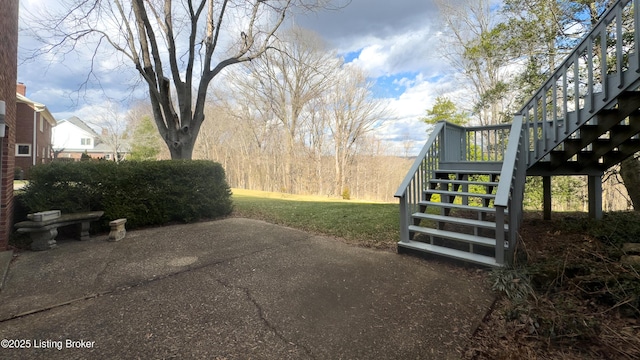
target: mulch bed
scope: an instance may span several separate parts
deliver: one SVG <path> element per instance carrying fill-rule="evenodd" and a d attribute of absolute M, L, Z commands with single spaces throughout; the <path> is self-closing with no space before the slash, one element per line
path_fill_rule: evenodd
<path fill-rule="evenodd" d="M 640 359 L 640 276 L 637 269 L 620 263 L 621 250 L 617 244 L 607 244 L 607 239 L 591 236 L 582 224 L 587 223 L 583 214 L 558 216 L 552 221 L 542 221 L 540 214 L 528 214 L 524 221 L 520 232 L 523 245 L 517 257 L 524 266 L 516 266 L 514 270 L 502 270 L 502 276 L 513 276 L 509 288 L 521 290 L 528 295 L 520 298 L 501 296 L 474 335 L 471 344 L 464 350 L 463 359 Z M 495 271 L 490 277 L 495 281 Z"/>

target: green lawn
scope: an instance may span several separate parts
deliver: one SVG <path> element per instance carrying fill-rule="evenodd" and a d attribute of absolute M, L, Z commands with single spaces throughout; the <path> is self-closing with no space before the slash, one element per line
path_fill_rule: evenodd
<path fill-rule="evenodd" d="M 307 231 L 339 237 L 344 239 L 348 242 L 364 246 L 378 248 L 395 248 L 396 244 L 399 239 L 399 209 L 397 204 L 386 203 L 359 202 L 355 200 L 346 200 L 309 196 L 303 196 L 238 189 L 233 189 L 234 211 L 235 215 L 250 218 L 258 219 Z"/>
<path fill-rule="evenodd" d="M 28 180 L 14 180 L 14 190 L 19 190 L 21 189 L 28 184 Z"/>

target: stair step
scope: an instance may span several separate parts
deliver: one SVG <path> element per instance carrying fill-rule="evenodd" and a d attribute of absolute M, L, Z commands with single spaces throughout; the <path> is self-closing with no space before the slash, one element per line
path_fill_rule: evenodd
<path fill-rule="evenodd" d="M 434 194 L 454 196 L 460 196 L 477 197 L 489 199 L 493 199 L 495 198 L 495 194 L 490 194 L 476 193 L 456 191 L 452 191 L 433 189 L 432 189 L 425 190 L 425 193 Z"/>
<path fill-rule="evenodd" d="M 456 217 L 431 214 L 419 213 L 420 212 L 412 214 L 412 218 L 416 218 L 440 222 L 444 222 L 453 224 L 471 226 L 480 228 L 491 229 L 496 229 L 496 223 L 494 222 L 478 220 Z M 508 224 L 504 224 L 504 230 L 508 232 Z"/>
<path fill-rule="evenodd" d="M 499 182 L 485 181 L 464 180 L 444 179 L 432 179 L 431 178 L 430 183 L 439 184 L 450 184 L 469 185 L 492 186 L 497 186 Z"/>
<path fill-rule="evenodd" d="M 482 265 L 485 265 L 495 267 L 501 267 L 502 265 L 497 263 L 495 259 L 491 257 L 472 253 L 435 245 L 433 245 L 421 242 L 409 240 L 410 241 L 402 241 L 398 242 L 398 246 L 401 247 L 439 255 L 462 260 Z"/>
<path fill-rule="evenodd" d="M 500 175 L 501 170 L 465 170 L 445 169 L 441 169 L 443 168 L 435 170 L 436 175 L 437 174 L 455 174 L 476 175 Z"/>
<path fill-rule="evenodd" d="M 496 240 L 495 239 L 467 234 L 454 232 L 413 225 L 409 225 L 409 231 L 423 234 L 436 237 L 459 241 L 461 241 L 472 244 L 486 246 L 491 247 L 495 247 Z"/>
<path fill-rule="evenodd" d="M 439 165 L 440 169 L 435 170 L 440 172 L 440 170 L 452 172 L 467 172 L 473 174 L 483 174 L 490 173 L 496 171 L 500 171 L 502 167 L 502 161 L 441 161 Z"/>
<path fill-rule="evenodd" d="M 433 206 L 449 208 L 462 210 L 466 210 L 482 212 L 489 213 L 495 213 L 496 209 L 492 207 L 486 207 L 466 205 L 459 204 L 455 204 L 443 202 L 420 201 L 418 204 L 422 206 Z M 505 210 L 505 216 L 508 212 L 508 210 Z"/>

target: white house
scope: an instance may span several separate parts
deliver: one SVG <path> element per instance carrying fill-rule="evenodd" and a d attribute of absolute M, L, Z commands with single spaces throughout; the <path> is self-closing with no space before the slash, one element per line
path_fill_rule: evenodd
<path fill-rule="evenodd" d="M 110 146 L 104 142 L 101 136 L 77 117 L 72 117 L 58 122 L 56 126 L 52 129 L 52 146 L 57 159 L 65 158 L 77 160 L 81 159 L 82 155 L 86 153 L 93 158 L 103 158 L 107 160 L 113 160 L 116 155 L 120 159 L 124 158 L 124 154 L 127 152 L 123 144 L 118 144 L 118 150 L 116 151 Z"/>

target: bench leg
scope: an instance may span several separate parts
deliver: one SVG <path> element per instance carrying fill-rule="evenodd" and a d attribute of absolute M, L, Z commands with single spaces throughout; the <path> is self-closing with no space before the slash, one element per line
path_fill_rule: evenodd
<path fill-rule="evenodd" d="M 51 249 L 57 247 L 55 239 L 58 233 L 57 228 L 52 229 L 40 231 L 31 232 L 30 235 L 31 241 L 32 239 L 31 249 L 35 251 L 39 251 Z"/>
<path fill-rule="evenodd" d="M 89 240 L 90 237 L 89 232 L 90 226 L 90 222 L 86 221 L 88 222 L 82 222 L 80 225 L 80 240 L 83 241 Z"/>

